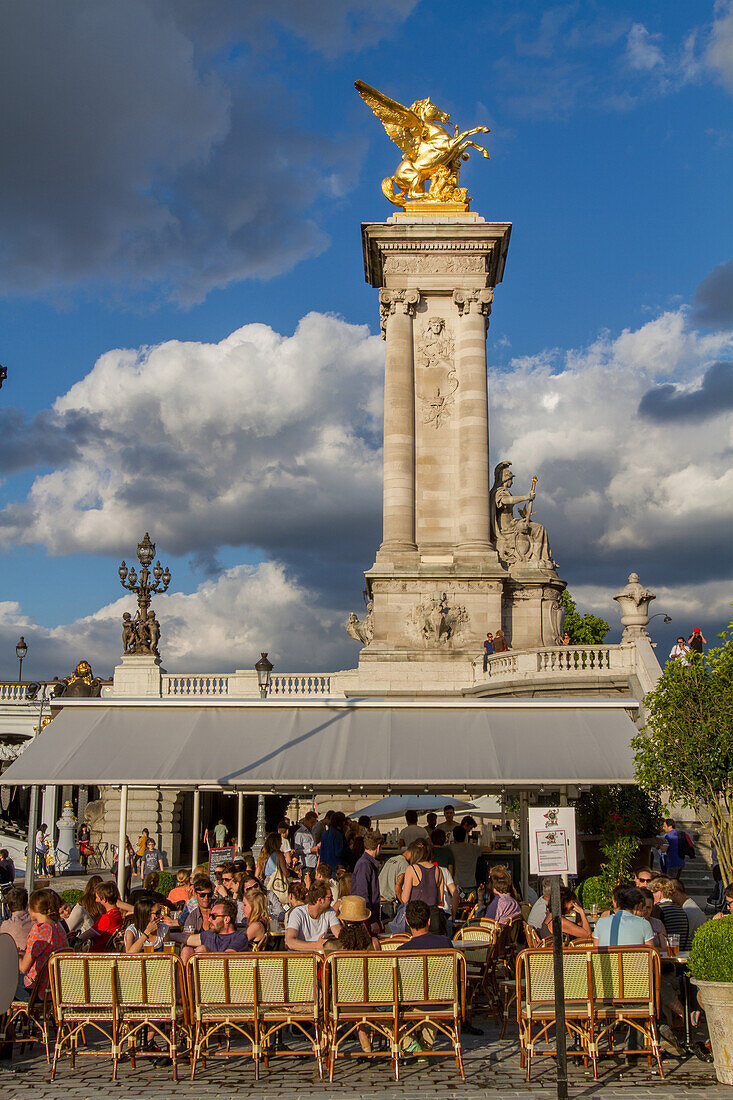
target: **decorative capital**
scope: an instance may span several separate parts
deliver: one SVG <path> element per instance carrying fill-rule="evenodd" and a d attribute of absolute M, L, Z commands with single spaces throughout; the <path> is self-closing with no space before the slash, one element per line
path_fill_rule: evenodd
<path fill-rule="evenodd" d="M 487 319 L 490 314 L 493 301 L 493 290 L 487 288 L 479 290 L 472 290 L 454 289 L 453 294 L 453 300 L 457 307 L 460 316 L 473 314 L 482 314 Z"/>
<path fill-rule="evenodd" d="M 400 305 L 403 314 L 414 317 L 420 301 L 420 291 L 414 288 L 408 289 L 395 289 L 391 290 L 381 289 L 379 294 L 380 312 L 380 326 L 382 339 L 386 339 L 386 327 L 388 317 L 395 313 L 397 306 Z"/>

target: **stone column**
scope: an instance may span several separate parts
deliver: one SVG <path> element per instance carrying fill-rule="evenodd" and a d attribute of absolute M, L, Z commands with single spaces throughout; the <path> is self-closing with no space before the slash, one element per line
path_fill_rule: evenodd
<path fill-rule="evenodd" d="M 377 558 L 382 560 L 416 552 L 415 531 L 415 459 L 414 374 L 412 320 L 421 297 L 418 290 L 384 290 L 380 291 L 381 328 L 386 344 L 384 407 L 383 490 L 383 539 Z"/>
<path fill-rule="evenodd" d="M 459 313 L 456 360 L 459 385 L 457 393 L 460 429 L 459 442 L 458 514 L 459 518 L 456 552 L 459 557 L 485 554 L 490 550 L 489 527 L 489 464 L 486 330 L 494 292 L 490 289 L 474 290 L 457 290 L 452 294 Z"/>

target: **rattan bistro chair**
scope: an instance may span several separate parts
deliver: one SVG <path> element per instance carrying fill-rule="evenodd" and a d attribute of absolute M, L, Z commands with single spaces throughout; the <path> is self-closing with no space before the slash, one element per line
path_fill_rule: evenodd
<path fill-rule="evenodd" d="M 6 1013 L 0 1016 L 0 1045 L 12 1041 L 15 1045 L 41 1043 L 44 1047 L 46 1061 L 50 1064 L 50 1030 L 53 1018 L 51 997 L 47 987 L 45 995 L 39 995 L 39 988 L 44 985 L 47 974 L 48 957 L 38 967 L 36 977 L 27 1002 L 14 1000 Z"/>
<path fill-rule="evenodd" d="M 556 1026 L 553 949 L 531 948 L 518 953 L 516 964 L 516 988 L 522 992 L 517 999 L 521 1065 L 526 1067 L 526 1081 L 530 1080 L 532 1060 L 535 1055 L 556 1056 L 555 1030 Z M 566 1029 L 570 1036 L 580 1041 L 578 1053 L 587 1061 L 591 1039 L 592 1019 L 592 995 L 587 952 L 569 952 L 564 958 L 564 992 Z"/>
<path fill-rule="evenodd" d="M 460 929 L 455 933 L 454 942 L 460 943 L 460 948 L 466 960 L 466 1000 L 470 1010 L 473 1006 L 480 994 L 490 998 L 489 980 L 493 953 L 496 947 L 497 937 L 496 929 L 469 925 Z"/>
<path fill-rule="evenodd" d="M 182 965 L 177 957 L 166 952 L 125 955 L 103 953 L 82 955 L 65 952 L 52 955 L 49 966 L 50 981 L 57 1031 L 51 1074 L 53 1081 L 60 1056 L 68 1054 L 73 1069 L 76 1056 L 106 1056 L 112 1059 L 112 1079 L 116 1079 L 119 1060 L 126 1042 L 133 1067 L 137 1057 L 160 1057 L 160 1050 L 146 1051 L 144 1040 L 149 1031 L 163 1039 L 172 1064 L 173 1078 L 177 1080 L 179 1035 L 188 1031 L 187 1001 Z M 85 1039 L 88 1030 L 104 1040 L 100 1048 L 91 1048 Z"/>
<path fill-rule="evenodd" d="M 324 968 L 324 995 L 329 1053 L 329 1081 L 333 1080 L 334 1066 L 345 1042 L 355 1039 L 360 1026 L 386 1040 L 387 1049 L 373 1051 L 372 1057 L 387 1056 L 391 1058 L 395 1080 L 399 1079 L 400 1047 L 407 1045 L 426 1026 L 449 1037 L 461 1077 L 465 1077 L 460 1042 L 460 1018 L 464 1008 L 465 962 L 461 953 L 453 950 L 435 951 L 399 951 L 388 952 L 336 952 L 327 957 Z M 423 1052 L 444 1056 L 445 1050 Z"/>
<path fill-rule="evenodd" d="M 287 1048 L 287 1055 L 310 1055 L 316 1058 L 319 1074 L 322 1078 L 322 1043 L 319 999 L 318 954 L 289 952 L 242 953 L 224 952 L 192 956 L 188 963 L 189 985 L 192 1017 L 195 1029 L 192 1049 L 191 1080 L 194 1076 L 199 1058 L 205 1069 L 207 1057 L 234 1057 L 251 1056 L 254 1061 L 255 1080 L 259 1078 L 259 1062 L 279 1053 L 271 1042 L 288 1024 L 306 1041 L 302 1049 Z M 232 1033 L 244 1040 L 245 1048 L 231 1048 Z M 223 1050 L 212 1051 L 212 1040 L 219 1040 L 226 1039 Z"/>
<path fill-rule="evenodd" d="M 664 1077 L 656 1025 L 656 1019 L 659 1013 L 660 961 L 659 953 L 649 946 L 597 948 L 589 954 L 593 997 L 593 1024 L 590 1047 L 591 1058 L 595 1069 L 601 1039 L 605 1039 L 609 1050 L 613 1052 L 613 1036 L 615 1027 L 621 1022 L 643 1038 L 643 1045 L 637 1048 L 629 1048 L 626 1054 L 647 1056 L 650 1068 L 654 1057 L 661 1077 Z"/>

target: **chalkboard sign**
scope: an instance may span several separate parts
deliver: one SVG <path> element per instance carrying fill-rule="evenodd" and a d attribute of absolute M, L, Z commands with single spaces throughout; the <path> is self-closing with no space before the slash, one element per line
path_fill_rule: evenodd
<path fill-rule="evenodd" d="M 235 846 L 210 848 L 209 853 L 209 876 L 213 875 L 214 872 L 222 863 L 234 861 Z"/>

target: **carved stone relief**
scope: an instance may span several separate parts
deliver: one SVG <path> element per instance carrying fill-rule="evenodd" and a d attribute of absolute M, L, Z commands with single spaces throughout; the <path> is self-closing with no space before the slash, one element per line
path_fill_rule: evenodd
<path fill-rule="evenodd" d="M 484 274 L 487 268 L 486 263 L 486 257 L 481 255 L 461 255 L 387 255 L 384 260 L 384 274 Z"/>
<path fill-rule="evenodd" d="M 444 591 L 425 601 L 411 611 L 408 617 L 408 626 L 426 648 L 442 647 L 451 648 L 458 642 L 470 618 L 465 607 L 455 604 L 450 606 L 447 595 Z"/>
<path fill-rule="evenodd" d="M 423 423 L 438 429 L 449 419 L 454 403 L 454 396 L 459 384 L 456 374 L 454 337 L 446 327 L 445 319 L 441 317 L 430 317 L 416 341 L 416 366 L 418 370 L 418 394 L 422 403 Z"/>

